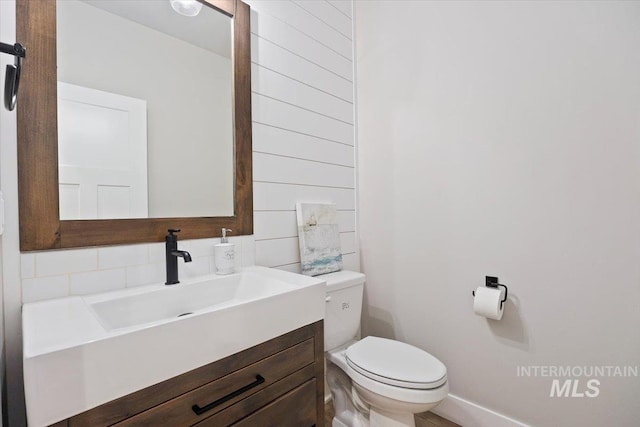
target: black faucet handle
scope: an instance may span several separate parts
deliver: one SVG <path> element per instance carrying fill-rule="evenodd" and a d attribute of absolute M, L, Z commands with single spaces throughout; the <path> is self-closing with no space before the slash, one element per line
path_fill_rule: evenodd
<path fill-rule="evenodd" d="M 169 234 L 172 235 L 174 234 L 172 233 L 177 233 L 181 231 L 181 229 L 168 229 Z"/>

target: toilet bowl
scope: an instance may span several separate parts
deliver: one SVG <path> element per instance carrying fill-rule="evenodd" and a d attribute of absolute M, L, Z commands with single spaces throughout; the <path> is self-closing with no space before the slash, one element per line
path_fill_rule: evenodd
<path fill-rule="evenodd" d="M 333 427 L 388 427 L 415 426 L 414 414 L 427 411 L 439 404 L 447 395 L 449 389 L 445 365 L 428 353 L 416 347 L 398 341 L 370 336 L 357 341 L 365 276 L 361 273 L 342 271 L 321 276 L 327 283 L 325 323 L 325 353 L 327 361 L 327 382 L 331 391 L 336 415 L 332 422 Z"/>

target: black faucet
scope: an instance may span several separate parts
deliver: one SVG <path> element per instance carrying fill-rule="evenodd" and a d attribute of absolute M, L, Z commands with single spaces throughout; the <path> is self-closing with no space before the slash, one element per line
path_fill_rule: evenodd
<path fill-rule="evenodd" d="M 180 232 L 180 229 L 168 229 L 169 234 L 165 237 L 166 255 L 166 285 L 170 285 L 179 283 L 178 276 L 178 267 L 177 258 L 182 257 L 186 263 L 192 261 L 191 255 L 186 251 L 178 250 L 177 245 L 177 236 L 172 233 Z"/>

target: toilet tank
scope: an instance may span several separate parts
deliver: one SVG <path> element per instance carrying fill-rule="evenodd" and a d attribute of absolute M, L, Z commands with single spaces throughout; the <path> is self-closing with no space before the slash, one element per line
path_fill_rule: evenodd
<path fill-rule="evenodd" d="M 325 351 L 334 349 L 355 338 L 359 329 L 361 317 L 364 284 L 366 278 L 364 274 L 351 271 L 341 271 L 316 277 L 323 279 L 327 281 L 324 327 L 325 345 Z"/>

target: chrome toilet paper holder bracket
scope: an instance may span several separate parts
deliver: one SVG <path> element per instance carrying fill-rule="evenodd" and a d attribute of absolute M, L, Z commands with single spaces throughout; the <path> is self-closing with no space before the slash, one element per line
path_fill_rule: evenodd
<path fill-rule="evenodd" d="M 507 299 L 508 293 L 508 289 L 506 285 L 502 284 L 499 283 L 499 281 L 498 277 L 490 276 L 485 276 L 485 286 L 493 288 L 504 287 L 505 291 L 504 300 L 503 298 L 500 302 L 500 308 L 502 309 L 503 306 Z M 475 291 L 472 291 L 472 295 L 475 296 Z"/>

